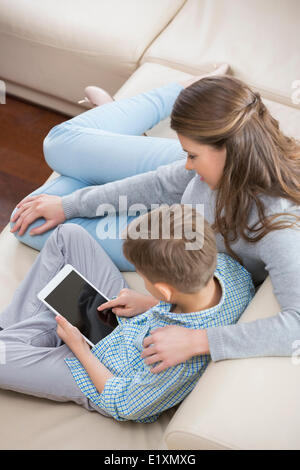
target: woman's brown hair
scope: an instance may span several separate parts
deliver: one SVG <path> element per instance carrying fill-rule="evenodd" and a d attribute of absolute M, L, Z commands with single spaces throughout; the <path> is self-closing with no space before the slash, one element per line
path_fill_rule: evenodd
<path fill-rule="evenodd" d="M 234 77 L 224 75 L 204 77 L 181 91 L 173 107 L 171 115 L 171 128 L 179 134 L 202 144 L 210 145 L 218 150 L 226 147 L 226 160 L 224 170 L 217 187 L 215 220 L 212 228 L 224 237 L 224 242 L 229 254 L 243 264 L 241 260 L 230 247 L 230 243 L 236 240 L 239 235 L 248 242 L 257 242 L 271 231 L 295 226 L 300 221 L 300 217 L 294 214 L 281 213 L 266 215 L 264 205 L 260 198 L 261 195 L 285 198 L 300 206 L 300 143 L 296 139 L 285 136 L 280 129 L 278 121 L 272 116 L 262 101 L 259 93 L 253 91 L 245 83 Z M 259 220 L 253 225 L 249 227 L 249 215 L 254 202 L 256 205 Z M 297 220 L 287 223 L 288 215 Z M 273 221 L 282 215 L 285 220 Z"/>

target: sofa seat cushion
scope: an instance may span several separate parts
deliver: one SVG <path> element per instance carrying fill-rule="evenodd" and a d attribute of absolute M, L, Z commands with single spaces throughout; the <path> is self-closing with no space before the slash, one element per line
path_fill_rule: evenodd
<path fill-rule="evenodd" d="M 121 449 L 125 450 L 132 449 L 162 449 L 162 442 L 164 432 L 175 410 L 166 411 L 155 423 L 147 424 L 128 422 L 119 422 L 103 416 L 96 412 L 90 412 L 71 402 L 62 403 L 34 397 L 10 391 L 0 390 L 0 412 L 1 416 L 0 443 L 0 450 L 82 450 Z"/>
<path fill-rule="evenodd" d="M 156 63 L 146 62 L 135 71 L 130 78 L 120 89 L 115 95 L 115 99 L 119 99 L 132 96 L 137 93 L 143 92 L 155 87 L 159 87 L 171 82 L 186 80 L 194 75 L 183 71 L 177 70 L 172 67 Z M 290 101 L 290 106 L 273 100 L 268 99 L 262 92 L 262 100 L 270 112 L 279 122 L 281 130 L 288 136 L 300 139 L 300 107 L 294 107 Z M 170 118 L 168 117 L 145 133 L 148 135 L 173 138 L 177 138 L 176 133 L 170 127 Z M 248 81 L 244 81 L 250 85 Z"/>

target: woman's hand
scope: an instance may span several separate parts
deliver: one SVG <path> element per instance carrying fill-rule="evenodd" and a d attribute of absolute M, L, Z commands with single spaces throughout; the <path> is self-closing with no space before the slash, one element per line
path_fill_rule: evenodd
<path fill-rule="evenodd" d="M 170 325 L 165 327 L 155 329 L 149 336 L 145 338 L 143 344 L 145 349 L 143 351 L 141 357 L 145 359 L 145 363 L 149 365 L 160 362 L 159 364 L 152 368 L 151 372 L 158 373 L 168 368 L 184 362 L 197 355 L 205 354 L 209 354 L 209 346 L 206 331 L 207 330 L 201 329 L 194 330 L 179 326 Z"/>
<path fill-rule="evenodd" d="M 57 328 L 57 334 L 78 358 L 81 354 L 86 352 L 90 352 L 90 347 L 79 330 L 68 322 L 64 317 L 60 315 L 56 315 L 56 320 L 58 325 Z"/>
<path fill-rule="evenodd" d="M 119 292 L 119 294 L 117 298 L 104 303 L 96 309 L 100 311 L 104 309 L 111 308 L 114 313 L 119 316 L 130 317 L 137 315 L 146 311 L 155 305 L 160 301 L 149 295 L 141 294 L 131 289 L 125 288 Z"/>
<path fill-rule="evenodd" d="M 30 235 L 41 234 L 55 227 L 66 220 L 66 218 L 63 209 L 61 197 L 53 195 L 41 194 L 39 195 L 26 197 L 16 206 L 18 209 L 10 221 L 16 222 L 14 226 L 11 230 L 11 232 L 15 232 L 19 229 L 19 236 L 23 236 L 29 225 L 37 219 L 41 217 L 46 219 L 45 223 L 31 230 Z"/>

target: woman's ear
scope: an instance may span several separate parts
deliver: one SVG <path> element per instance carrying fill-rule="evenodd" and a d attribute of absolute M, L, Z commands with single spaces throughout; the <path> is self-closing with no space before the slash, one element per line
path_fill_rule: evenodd
<path fill-rule="evenodd" d="M 165 301 L 169 302 L 172 296 L 172 287 L 165 283 L 157 282 L 159 283 L 155 283 L 154 286 L 162 295 L 164 297 Z"/>

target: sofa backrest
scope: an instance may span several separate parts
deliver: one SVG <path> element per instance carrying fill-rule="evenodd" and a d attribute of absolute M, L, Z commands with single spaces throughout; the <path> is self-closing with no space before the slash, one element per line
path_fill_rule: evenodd
<path fill-rule="evenodd" d="M 300 0 L 188 0 L 173 20 L 146 52 L 141 62 L 155 62 L 190 73 L 212 70 L 214 64 L 227 62 L 231 65 L 234 75 L 248 83 L 252 88 L 260 92 L 266 98 L 291 106 L 296 106 L 290 97 L 297 92 L 292 89 L 292 85 L 296 80 L 300 80 Z"/>

